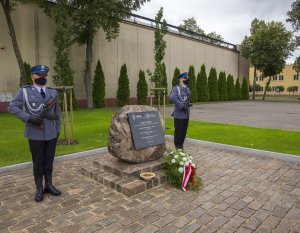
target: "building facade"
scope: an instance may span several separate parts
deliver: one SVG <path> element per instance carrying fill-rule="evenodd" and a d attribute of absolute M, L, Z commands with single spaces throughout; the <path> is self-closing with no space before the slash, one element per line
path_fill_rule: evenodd
<path fill-rule="evenodd" d="M 116 96 L 118 85 L 118 80 L 121 66 L 126 62 L 130 84 L 130 96 L 133 104 L 136 97 L 136 87 L 138 79 L 139 70 L 154 70 L 154 56 L 153 52 L 154 44 L 154 22 L 149 19 L 133 17 L 120 23 L 120 32 L 118 38 L 109 42 L 105 38 L 105 33 L 99 29 L 95 37 L 93 47 L 93 65 L 92 72 L 93 76 L 98 59 L 101 63 L 105 77 L 106 87 L 106 104 L 114 104 L 116 101 Z M 237 46 L 224 42 L 213 43 L 207 38 L 198 38 L 176 31 L 176 27 L 169 27 L 169 33 L 163 38 L 167 42 L 167 46 L 164 61 L 166 65 L 168 81 L 168 89 L 171 90 L 171 86 L 174 70 L 177 66 L 183 72 L 188 70 L 190 65 L 194 65 L 195 72 L 199 72 L 202 64 L 205 64 L 207 73 L 208 74 L 211 67 L 215 67 L 217 72 L 224 71 L 228 74 L 232 74 L 235 79 L 239 78 L 241 83 L 243 76 L 248 78 L 249 68 L 249 62 L 241 56 Z M 49 85 L 52 85 L 51 77 L 54 73 L 53 67 L 55 60 L 55 48 L 52 40 L 55 30 L 55 24 L 53 20 L 46 16 L 40 8 L 33 4 L 18 5 L 11 14 L 19 46 L 23 60 L 32 66 L 38 64 L 44 64 L 50 67 L 50 80 Z M 0 7 L 0 26 L 1 30 L 0 37 L 0 98 L 1 96 L 0 105 L 9 100 L 16 92 L 19 86 L 19 71 L 4 14 L 3 9 Z M 84 107 L 86 102 L 86 97 L 83 79 L 83 73 L 85 58 L 85 46 L 72 45 L 70 49 L 71 61 L 71 67 L 74 72 L 74 89 L 80 107 Z M 149 78 L 146 78 L 150 87 Z"/>
<path fill-rule="evenodd" d="M 300 93 L 300 83 L 299 74 L 293 69 L 293 65 L 286 65 L 282 72 L 279 74 L 275 75 L 271 77 L 270 90 L 271 92 L 275 94 L 275 93 L 280 92 L 280 94 L 287 95 L 294 94 L 299 95 Z M 258 83 L 261 87 L 261 91 L 262 93 L 265 89 L 266 83 L 269 78 L 269 77 L 264 78 L 259 71 L 257 71 L 256 82 L 257 85 Z M 254 71 L 254 67 L 250 67 L 249 72 L 249 79 L 251 87 L 253 85 Z M 293 93 L 289 87 L 293 87 L 294 93 Z M 284 90 L 282 92 L 282 86 Z"/>

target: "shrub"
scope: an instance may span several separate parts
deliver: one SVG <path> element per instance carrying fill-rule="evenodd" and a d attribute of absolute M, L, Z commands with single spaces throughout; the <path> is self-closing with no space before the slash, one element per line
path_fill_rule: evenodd
<path fill-rule="evenodd" d="M 226 80 L 226 76 L 225 72 L 220 72 L 219 75 L 218 86 L 219 100 L 222 101 L 226 101 L 228 100 L 227 85 Z"/>
<path fill-rule="evenodd" d="M 174 73 L 172 81 L 172 87 L 176 86 L 178 83 L 178 78 L 176 78 L 180 75 L 180 71 L 179 68 L 176 67 L 174 71 Z"/>
<path fill-rule="evenodd" d="M 208 79 L 209 96 L 209 100 L 212 101 L 218 101 L 219 99 L 218 88 L 217 73 L 215 68 L 213 66 L 210 70 L 210 71 Z"/>
<path fill-rule="evenodd" d="M 29 63 L 24 62 L 24 65 L 26 77 L 26 84 L 28 85 L 32 85 L 32 81 L 31 74 L 30 69 L 31 71 L 31 67 Z"/>
<path fill-rule="evenodd" d="M 246 78 L 244 77 L 243 79 L 241 93 L 242 91 L 242 99 L 244 100 L 248 100 L 249 98 L 249 88 L 248 83 Z"/>
<path fill-rule="evenodd" d="M 189 82 L 188 86 L 191 92 L 191 95 L 190 102 L 197 102 L 198 100 L 198 96 L 196 86 L 196 80 L 194 66 L 191 65 L 189 68 L 189 73 L 188 71 L 189 78 Z"/>
<path fill-rule="evenodd" d="M 105 96 L 105 79 L 101 64 L 99 60 L 98 61 L 96 66 L 95 73 L 93 83 L 93 88 L 92 92 L 93 98 L 93 106 L 96 108 L 100 108 L 105 106 L 104 98 Z"/>
<path fill-rule="evenodd" d="M 197 81 L 196 85 L 198 94 L 198 101 L 203 102 L 207 102 L 209 99 L 208 89 L 207 76 L 206 71 L 204 63 L 201 67 L 200 73 L 198 73 L 197 77 Z"/>
<path fill-rule="evenodd" d="M 117 102 L 118 106 L 122 106 L 130 104 L 129 103 L 130 92 L 129 85 L 129 80 L 127 72 L 127 68 L 126 64 L 122 65 L 122 66 L 120 70 L 120 74 L 118 82 L 117 98 Z"/>
<path fill-rule="evenodd" d="M 227 86 L 228 100 L 231 101 L 236 99 L 236 94 L 235 92 L 234 81 L 233 77 L 230 73 L 227 78 Z"/>
<path fill-rule="evenodd" d="M 242 95 L 240 85 L 238 77 L 236 80 L 235 89 L 236 96 L 236 100 L 241 100 L 242 99 Z"/>
<path fill-rule="evenodd" d="M 148 101 L 147 99 L 148 95 L 148 85 L 145 78 L 145 72 L 141 70 L 139 72 L 139 79 L 137 85 L 137 103 L 141 105 L 146 105 Z"/>

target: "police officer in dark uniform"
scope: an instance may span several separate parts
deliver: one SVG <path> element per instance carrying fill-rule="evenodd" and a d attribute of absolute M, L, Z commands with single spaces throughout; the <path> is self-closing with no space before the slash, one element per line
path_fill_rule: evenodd
<path fill-rule="evenodd" d="M 190 104 L 190 97 L 191 93 L 188 87 L 187 86 L 189 79 L 188 74 L 189 73 L 185 72 L 176 77 L 179 79 L 179 84 L 173 87 L 173 89 L 169 98 L 170 102 L 175 104 L 175 107 L 173 112 L 172 115 L 174 118 L 174 129 L 175 127 L 174 136 L 174 142 L 176 149 L 183 149 L 183 144 L 186 136 L 189 120 L 190 110 L 190 106 L 191 108 L 192 104 Z"/>
<path fill-rule="evenodd" d="M 29 141 L 29 145 L 32 156 L 34 180 L 36 185 L 35 201 L 40 203 L 43 199 L 43 193 L 49 193 L 55 196 L 61 195 L 61 192 L 53 186 L 52 179 L 53 165 L 57 139 L 59 135 L 61 127 L 60 114 L 57 91 L 55 89 L 45 86 L 47 82 L 49 68 L 44 65 L 36 65 L 31 70 L 31 76 L 33 83 L 33 85 L 24 86 L 19 89 L 17 94 L 9 104 L 8 111 L 24 122 L 25 122 L 25 130 L 24 135 Z M 43 176 L 45 179 L 45 188 L 43 191 Z"/>

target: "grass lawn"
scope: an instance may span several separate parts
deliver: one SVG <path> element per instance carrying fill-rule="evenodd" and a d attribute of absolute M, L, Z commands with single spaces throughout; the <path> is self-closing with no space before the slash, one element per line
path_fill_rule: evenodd
<path fill-rule="evenodd" d="M 209 123 L 190 121 L 187 137 L 197 139 L 239 146 L 245 147 L 272 151 L 291 154 L 300 155 L 300 132 L 293 132 L 278 130 L 256 128 L 240 126 Z M 107 145 L 108 131 L 111 118 L 117 108 L 105 108 L 107 109 L 85 110 L 78 110 L 74 112 L 74 131 L 75 139 L 79 141 L 79 144 L 70 146 L 57 146 L 56 155 L 63 155 L 103 147 Z M 24 162 L 31 161 L 31 155 L 29 151 L 28 141 L 23 137 L 24 127 L 24 123 L 19 120 L 10 114 L 1 112 L 0 117 L 0 167 Z M 165 132 L 173 136 L 173 119 L 166 119 L 166 127 L 170 129 Z"/>

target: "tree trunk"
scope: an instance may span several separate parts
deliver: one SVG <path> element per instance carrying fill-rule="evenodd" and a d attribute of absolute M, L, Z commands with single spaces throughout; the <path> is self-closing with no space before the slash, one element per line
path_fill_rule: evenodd
<path fill-rule="evenodd" d="M 87 107 L 88 109 L 92 109 L 93 108 L 92 89 L 92 80 L 91 73 L 93 57 L 93 44 L 94 34 L 91 32 L 90 32 L 87 39 L 86 50 L 86 62 L 84 76 L 85 91 L 86 91 L 87 102 L 88 106 Z M 86 24 L 89 25 L 89 22 Z"/>
<path fill-rule="evenodd" d="M 256 85 L 256 66 L 254 66 L 254 73 L 253 86 L 252 95 L 252 99 L 255 100 Z"/>
<path fill-rule="evenodd" d="M 271 81 L 271 77 L 269 77 L 269 79 L 266 84 L 266 85 L 263 96 L 263 100 L 265 100 L 265 99 L 267 88 L 269 85 Z"/>
<path fill-rule="evenodd" d="M 14 51 L 16 57 L 20 72 L 20 86 L 25 85 L 26 83 L 26 74 L 23 61 L 19 48 L 17 41 L 13 24 L 11 19 L 10 10 L 11 12 L 10 5 L 10 1 L 8 0 L 0 0 L 6 19 L 9 30 L 9 34 L 10 34 Z"/>

